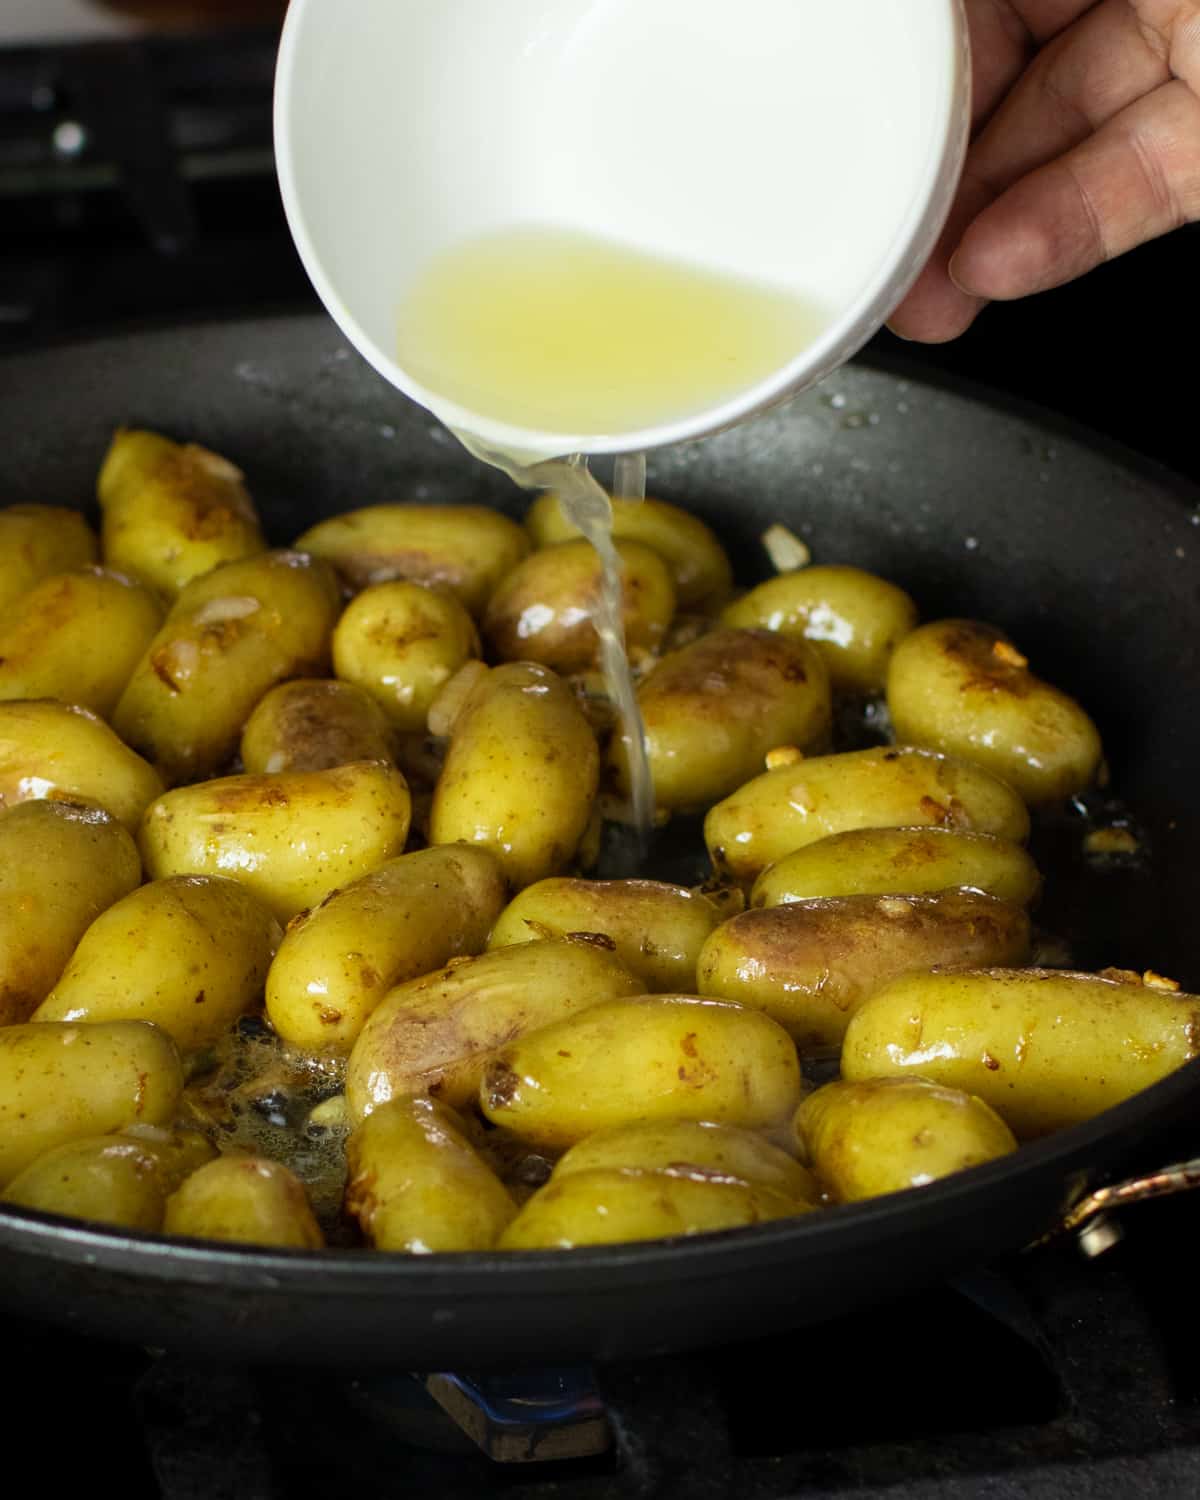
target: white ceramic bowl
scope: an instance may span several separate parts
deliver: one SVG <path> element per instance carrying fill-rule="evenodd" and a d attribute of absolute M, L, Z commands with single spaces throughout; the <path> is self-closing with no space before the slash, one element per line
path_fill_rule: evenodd
<path fill-rule="evenodd" d="M 969 125 L 969 65 L 961 0 L 291 0 L 279 54 L 275 110 L 277 162 L 284 204 L 301 257 L 324 303 L 352 343 L 391 382 L 452 426 L 468 430 L 491 446 L 537 455 L 634 451 L 689 438 L 730 424 L 819 379 L 845 361 L 873 334 L 909 288 L 941 229 L 957 183 Z M 719 405 L 654 428 L 619 433 L 541 432 L 517 428 L 443 399 L 397 364 L 397 317 L 405 290 L 437 252 L 479 235 L 531 222 L 573 229 L 773 286 L 825 309 L 821 334 L 770 376 Z"/>

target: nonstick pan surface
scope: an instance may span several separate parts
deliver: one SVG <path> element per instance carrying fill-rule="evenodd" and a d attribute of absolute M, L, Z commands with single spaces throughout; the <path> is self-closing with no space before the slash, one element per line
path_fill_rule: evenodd
<path fill-rule="evenodd" d="M 1079 964 L 1153 967 L 1200 987 L 1197 856 L 1200 845 L 1200 710 L 1195 691 L 1200 643 L 1200 493 L 1144 461 L 1039 415 L 889 370 L 854 366 L 785 408 L 708 441 L 650 456 L 651 491 L 703 514 L 724 536 L 745 581 L 767 572 L 757 537 L 778 520 L 808 539 L 818 560 L 853 562 L 896 580 L 916 597 L 926 618 L 965 613 L 1006 627 L 1044 675 L 1079 696 L 1102 726 L 1115 791 L 1135 812 L 1153 855 L 1148 867 L 1084 877 L 1081 822 L 1050 832 L 1065 864 L 1058 896 L 1044 919 L 1071 941 Z M 275 1253 L 112 1232 L 16 1210 L 0 1211 L 0 1300 L 15 1309 L 109 1337 L 239 1359 L 445 1368 L 567 1357 L 641 1355 L 801 1325 L 939 1278 L 1040 1235 L 1086 1187 L 1155 1161 L 1165 1132 L 1198 1114 L 1200 1062 L 1102 1117 L 927 1189 L 776 1224 L 689 1240 L 555 1254 L 400 1257 L 349 1251 Z M 526 499 L 464 455 L 428 415 L 405 402 L 355 357 L 326 320 L 310 316 L 152 331 L 10 357 L 0 363 L 0 502 L 90 504 L 97 467 L 115 425 L 146 425 L 214 447 L 243 466 L 271 537 L 285 543 L 320 515 L 377 501 L 490 501 L 518 515 Z"/>

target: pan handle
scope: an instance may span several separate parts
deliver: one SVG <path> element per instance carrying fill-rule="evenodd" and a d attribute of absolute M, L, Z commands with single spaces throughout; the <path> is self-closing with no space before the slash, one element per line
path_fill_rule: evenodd
<path fill-rule="evenodd" d="M 1085 1196 L 1068 1211 L 1059 1225 L 1038 1244 L 1064 1233 L 1077 1232 L 1080 1248 L 1089 1257 L 1100 1255 L 1117 1243 L 1123 1236 L 1123 1229 L 1110 1215 L 1111 1211 L 1131 1204 L 1183 1193 L 1200 1187 L 1200 1157 L 1164 1167 L 1155 1172 L 1100 1188 Z"/>

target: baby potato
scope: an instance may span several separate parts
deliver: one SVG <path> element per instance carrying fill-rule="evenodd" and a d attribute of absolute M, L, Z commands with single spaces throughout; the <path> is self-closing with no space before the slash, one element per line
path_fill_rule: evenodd
<path fill-rule="evenodd" d="M 347 1053 L 384 995 L 398 985 L 441 968 L 455 957 L 480 953 L 505 900 L 506 888 L 498 863 L 485 849 L 449 844 L 399 856 L 326 898 L 319 906 L 292 922 L 267 977 L 266 1010 L 277 1033 L 286 1041 L 310 1053 Z"/>
<path fill-rule="evenodd" d="M 784 856 L 837 832 L 874 827 L 940 826 L 984 832 L 1022 843 L 1029 834 L 1029 816 L 1022 799 L 1008 786 L 974 764 L 927 750 L 896 746 L 876 748 L 816 758 L 779 766 L 747 783 L 710 810 L 705 822 L 705 839 L 715 867 L 721 873 L 747 883 Z"/>
<path fill-rule="evenodd" d="M 488 949 L 575 933 L 601 933 L 613 940 L 618 958 L 649 992 L 692 991 L 695 986 L 697 957 L 704 941 L 723 918 L 723 911 L 700 891 L 655 881 L 632 879 L 597 881 L 554 877 L 525 888 L 501 913 L 488 941 Z"/>
<path fill-rule="evenodd" d="M 957 1172 L 1015 1151 L 1017 1143 L 1010 1129 L 988 1104 L 973 1095 L 914 1078 L 891 1078 L 857 1082 L 832 1082 L 807 1097 L 797 1109 L 795 1127 L 819 1176 L 839 1202 L 850 1202 L 925 1185 Z"/>
<path fill-rule="evenodd" d="M 926 625 L 909 636 L 893 657 L 887 684 L 888 706 L 898 739 L 970 759 L 1009 783 L 1032 806 L 1062 800 L 1087 788 L 1095 778 L 1103 757 L 1099 734 L 1091 719 L 1075 700 L 1033 675 L 1026 660 L 1000 630 L 972 620 L 945 620 Z"/>
<path fill-rule="evenodd" d="M 394 767 L 379 761 L 365 761 L 321 771 L 225 777 L 170 791 L 150 805 L 144 817 L 139 839 L 144 865 L 152 880 L 178 875 L 228 875 L 247 887 L 283 922 L 324 899 L 334 889 L 357 879 L 402 852 L 408 831 L 412 805 L 405 778 Z"/>
<path fill-rule="evenodd" d="M 572 859 L 588 826 L 599 775 L 599 753 L 594 734 L 570 690 L 552 671 L 534 663 L 512 663 L 484 672 L 455 716 L 443 772 L 435 789 L 430 818 L 430 844 L 461 842 L 486 846 L 498 859 L 510 883 L 517 889 L 560 872 Z"/>
<path fill-rule="evenodd" d="M 126 741 L 158 767 L 171 785 L 213 774 L 235 754 L 246 718 L 267 690 L 287 677 L 323 676 L 328 663 L 329 639 L 341 604 L 335 578 L 325 565 L 295 552 L 277 551 L 225 564 L 189 582 L 180 593 L 160 631 L 148 645 L 118 703 L 112 724 Z"/>
<path fill-rule="evenodd" d="M 351 511 L 320 522 L 297 539 L 295 547 L 331 562 L 349 589 L 356 592 L 375 584 L 399 579 L 446 588 L 477 618 L 497 585 L 531 549 L 528 537 L 517 523 L 489 507 L 470 505 L 381 504 Z"/>
<path fill-rule="evenodd" d="M 1022 909 L 975 891 L 948 891 L 931 895 L 834 897 L 745 912 L 722 924 L 706 942 L 698 961 L 699 992 L 760 1009 L 786 1028 L 802 1051 L 837 1048 L 854 1013 L 870 993 L 898 975 L 943 964 L 990 965 L 1020 963 L 1028 954 L 1031 924 Z"/>
<path fill-rule="evenodd" d="M 162 1227 L 167 1196 L 191 1172 L 215 1156 L 215 1150 L 200 1132 L 188 1131 L 177 1133 L 146 1127 L 146 1134 L 111 1134 L 65 1143 L 45 1153 L 18 1174 L 0 1196 L 0 1202 L 136 1230 L 157 1231 Z"/>
<path fill-rule="evenodd" d="M 614 536 L 620 541 L 635 541 L 651 548 L 664 560 L 673 578 L 679 610 L 709 614 L 722 606 L 732 591 L 732 570 L 726 552 L 712 530 L 697 517 L 672 504 L 653 498 L 638 501 L 618 497 L 612 500 Z M 547 493 L 535 500 L 526 514 L 525 524 L 538 549 L 580 536 L 577 528 L 565 518 L 557 496 Z"/>
<path fill-rule="evenodd" d="M 47 577 L 84 568 L 99 559 L 96 538 L 81 513 L 70 508 L 37 504 L 8 506 L 0 510 L 0 614 L 13 601 Z"/>
<path fill-rule="evenodd" d="M 565 675 L 589 671 L 599 665 L 600 641 L 593 622 L 603 586 L 602 562 L 594 547 L 585 540 L 559 542 L 533 553 L 506 576 L 492 595 L 483 619 L 483 633 L 493 653 L 502 660 L 535 660 Z M 627 652 L 634 663 L 658 650 L 675 613 L 675 586 L 666 564 L 653 549 L 632 540 L 617 540 L 614 545 L 622 565 L 622 615 Z"/>
<path fill-rule="evenodd" d="M 121 825 L 100 809 L 53 801 L 29 801 L 0 814 L 0 1027 L 27 1020 L 57 981 L 88 925 L 104 910 L 134 889 L 141 879 L 141 864 L 131 836 Z"/>
<path fill-rule="evenodd" d="M 847 1028 L 841 1070 L 847 1080 L 916 1075 L 978 1096 L 994 1108 L 1019 1138 L 1035 1137 L 1084 1121 L 1155 1083 L 1200 1052 L 1200 997 L 1092 974 L 1051 970 L 994 968 L 981 970 L 948 970 L 899 978 L 869 996 Z"/>
<path fill-rule="evenodd" d="M 770 865 L 756 880 L 750 898 L 751 907 L 772 907 L 792 902 L 847 895 L 921 894 L 966 887 L 1021 906 L 1029 905 L 1040 888 L 1040 875 L 1030 855 L 1016 843 L 987 834 L 942 827 L 853 829 L 818 840 Z"/>
<path fill-rule="evenodd" d="M 52 700 L 0 702 L 0 809 L 29 799 L 84 800 L 97 804 L 132 831 L 136 830 L 147 805 L 165 790 L 160 776 L 146 761 L 129 749 L 99 716 L 86 709 Z"/>
<path fill-rule="evenodd" d="M 816 1205 L 821 1192 L 810 1171 L 784 1151 L 755 1132 L 713 1122 L 669 1119 L 647 1123 L 639 1122 L 598 1131 L 572 1146 L 558 1161 L 551 1176 L 557 1180 L 575 1172 L 606 1168 L 677 1172 L 690 1175 L 726 1177 L 769 1188 L 795 1201 Z"/>
<path fill-rule="evenodd" d="M 471 1103 L 478 1091 L 484 1063 L 503 1043 L 612 998 L 639 993 L 640 982 L 624 968 L 606 945 L 570 939 L 521 944 L 451 963 L 440 970 L 397 986 L 384 998 L 367 1021 L 351 1053 L 346 1076 L 346 1095 L 351 1117 L 357 1122 L 391 1098 L 428 1093 L 455 1108 Z"/>
<path fill-rule="evenodd" d="M 257 1155 L 227 1155 L 201 1166 L 167 1199 L 164 1227 L 167 1234 L 280 1248 L 321 1249 L 325 1240 L 310 1206 L 302 1183 L 282 1164 Z"/>
<path fill-rule="evenodd" d="M 657 805 L 672 812 L 705 807 L 737 789 L 761 767 L 768 750 L 781 746 L 824 749 L 832 726 L 829 676 L 821 658 L 809 643 L 763 631 L 717 630 L 664 657 L 637 689 Z M 609 757 L 621 792 L 629 794 L 628 750 L 619 735 L 613 739 Z"/>
<path fill-rule="evenodd" d="M 379 1250 L 418 1254 L 491 1249 L 518 1209 L 509 1192 L 464 1137 L 460 1124 L 448 1109 L 428 1097 L 391 1100 L 372 1112 L 351 1135 L 346 1147 L 349 1176 L 345 1197 L 347 1212 L 358 1221 L 369 1244 Z"/>
<path fill-rule="evenodd" d="M 569 1146 L 595 1131 L 642 1120 L 684 1119 L 705 1120 L 753 1129 L 775 1126 L 796 1107 L 801 1079 L 796 1052 L 786 1032 L 761 1012 L 726 1002 L 690 996 L 641 996 L 610 1000 L 514 1040 L 496 1051 L 483 1070 L 479 1101 L 487 1117 L 522 1138 L 551 1149 Z"/>
<path fill-rule="evenodd" d="M 0 611 L 0 700 L 53 698 L 85 707 L 108 719 L 161 621 L 163 612 L 154 596 L 143 585 L 112 571 L 91 567 L 45 578 Z"/>
<path fill-rule="evenodd" d="M 364 589 L 347 606 L 333 634 L 333 661 L 337 676 L 369 693 L 396 729 L 408 733 L 424 733 L 429 708 L 440 690 L 468 660 L 480 657 L 481 647 L 475 624 L 464 605 L 448 590 L 399 579 Z"/>
<path fill-rule="evenodd" d="M 130 893 L 98 916 L 84 934 L 58 982 L 33 1015 L 35 1021 L 91 1022 L 125 1020 L 153 1021 L 167 1031 L 185 1054 L 217 1041 L 236 1020 L 259 1002 L 269 965 L 283 935 L 278 924 L 257 898 L 235 880 L 211 876 L 182 876 L 151 882 Z"/>
<path fill-rule="evenodd" d="M 915 603 L 902 589 L 880 577 L 851 566 L 822 565 L 790 571 L 768 580 L 725 608 L 720 617 L 723 625 L 741 629 L 764 628 L 809 640 L 823 656 L 835 691 L 867 695 L 881 692 L 886 684 L 889 663 L 896 645 L 916 628 L 918 613 Z"/>
<path fill-rule="evenodd" d="M 177 1050 L 167 1033 L 154 1025 L 136 1021 L 92 1024 L 35 1023 L 0 1026 L 0 1189 L 48 1151 L 68 1141 L 124 1130 L 134 1124 L 166 1125 L 173 1120 L 182 1094 L 183 1076 Z"/>
<path fill-rule="evenodd" d="M 595 1168 L 554 1179 L 531 1197 L 501 1237 L 499 1249 L 569 1249 L 585 1245 L 611 1244 L 691 1235 L 767 1222 L 809 1211 L 813 1205 L 789 1198 L 763 1185 L 721 1176 L 685 1171 L 643 1171 L 626 1168 Z"/>
<path fill-rule="evenodd" d="M 392 734 L 382 711 L 366 692 L 352 684 L 328 679 L 296 679 L 276 686 L 260 700 L 246 724 L 241 737 L 241 758 L 246 773 L 257 774 L 323 770 L 361 760 L 393 760 Z"/>
<path fill-rule="evenodd" d="M 223 457 L 193 443 L 180 444 L 152 432 L 124 429 L 117 430 L 99 473 L 97 491 L 102 513 L 102 541 L 106 563 L 140 578 L 167 598 L 174 598 L 187 582 L 219 565 L 266 551 L 266 544 L 242 472 Z"/>

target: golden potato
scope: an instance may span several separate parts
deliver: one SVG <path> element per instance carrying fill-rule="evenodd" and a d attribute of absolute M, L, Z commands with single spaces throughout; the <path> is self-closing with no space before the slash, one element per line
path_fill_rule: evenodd
<path fill-rule="evenodd" d="M 238 881 L 214 876 L 181 876 L 147 883 L 107 909 L 88 927 L 60 979 L 32 1017 L 38 1021 L 152 1021 L 168 1032 L 184 1054 L 217 1041 L 240 1016 L 260 1002 L 269 965 L 283 934 L 268 909 Z"/>
<path fill-rule="evenodd" d="M 391 1098 L 428 1093 L 455 1108 L 474 1101 L 485 1061 L 503 1043 L 613 997 L 638 993 L 641 986 L 605 945 L 569 939 L 517 945 L 453 963 L 436 972 L 398 986 L 387 995 L 367 1021 L 351 1053 L 346 1076 L 346 1095 L 352 1119 L 359 1120 Z"/>
<path fill-rule="evenodd" d="M 183 1076 L 178 1053 L 168 1034 L 144 1021 L 93 1024 L 33 1023 L 0 1027 L 0 1189 L 45 1153 L 67 1141 L 119 1131 L 135 1124 L 168 1125 L 174 1118 L 182 1094 Z"/>
<path fill-rule="evenodd" d="M 751 907 L 771 907 L 792 902 L 847 895 L 921 894 L 962 887 L 978 890 L 1018 905 L 1028 905 L 1040 890 L 1040 874 L 1028 853 L 1016 843 L 987 834 L 946 827 L 862 828 L 831 835 L 788 855 L 766 869 L 755 882 L 750 899 Z"/>
<path fill-rule="evenodd" d="M 766 632 L 718 629 L 663 658 L 637 689 L 644 723 L 648 756 L 658 805 L 671 811 L 704 808 L 733 791 L 761 768 L 768 750 L 781 746 L 825 749 L 831 728 L 831 703 L 828 673 L 821 658 L 807 642 Z M 614 737 L 609 757 L 620 789 L 629 794 L 628 752 L 620 737 Z"/>
<path fill-rule="evenodd" d="M 663 560 L 672 574 L 679 610 L 710 612 L 722 606 L 732 590 L 732 572 L 728 557 L 712 529 L 697 517 L 672 504 L 652 498 L 636 501 L 617 497 L 612 502 L 614 536 L 621 541 L 635 541 L 652 548 Z M 564 517 L 557 496 L 544 494 L 534 501 L 525 517 L 525 525 L 539 549 L 580 536 L 577 528 Z"/>
<path fill-rule="evenodd" d="M 1075 700 L 1033 675 L 1026 660 L 1000 630 L 971 620 L 943 620 L 923 627 L 912 634 L 895 653 L 888 676 L 888 706 L 898 740 L 954 754 L 978 764 L 1010 784 L 1033 806 L 1067 798 L 1085 789 L 1095 778 L 1103 757 L 1099 734 L 1091 719 Z"/>
<path fill-rule="evenodd" d="M 310 1207 L 303 1184 L 282 1164 L 256 1155 L 223 1156 L 199 1168 L 167 1199 L 164 1228 L 168 1234 L 281 1248 L 321 1249 L 325 1240 Z"/>
<path fill-rule="evenodd" d="M 484 848 L 449 845 L 402 855 L 326 898 L 320 905 L 292 923 L 267 977 L 266 1008 L 276 1032 L 290 1043 L 311 1053 L 347 1053 L 384 995 L 398 985 L 441 968 L 455 957 L 480 953 L 505 900 L 506 888 L 498 863 Z"/>
<path fill-rule="evenodd" d="M 485 846 L 498 858 L 508 879 L 517 889 L 559 872 L 571 861 L 588 826 L 599 773 L 599 753 L 595 737 L 572 693 L 552 671 L 533 663 L 513 663 L 487 671 L 469 694 L 454 720 L 445 765 L 434 792 L 429 837 L 432 844 L 463 842 Z"/>
<path fill-rule="evenodd" d="M 491 1249 L 517 1210 L 511 1195 L 466 1139 L 459 1123 L 445 1106 L 425 1097 L 392 1100 L 372 1112 L 356 1129 L 346 1144 L 349 1178 L 346 1191 L 346 1211 L 358 1221 L 369 1244 L 379 1250 L 425 1254 L 437 1252 Z"/>
<path fill-rule="evenodd" d="M 408 733 L 424 733 L 429 708 L 441 689 L 467 661 L 480 656 L 482 650 L 474 622 L 465 607 L 449 590 L 400 580 L 366 588 L 349 603 L 333 634 L 333 662 L 338 677 L 368 692 L 396 729 Z"/>
<path fill-rule="evenodd" d="M 117 706 L 112 724 L 126 741 L 158 767 L 170 784 L 214 774 L 233 756 L 249 713 L 268 689 L 286 678 L 325 675 L 330 637 L 341 602 L 336 582 L 327 566 L 296 552 L 277 551 L 222 565 L 184 586 L 164 624 L 143 654 Z"/>
<path fill-rule="evenodd" d="M 30 801 L 0 813 L 0 1027 L 27 1020 L 55 984 L 88 926 L 105 909 L 135 888 L 141 879 L 141 864 L 131 836 L 121 825 L 100 809 L 49 801 Z"/>
<path fill-rule="evenodd" d="M 984 970 L 952 970 L 903 977 L 878 990 L 863 1004 L 847 1030 L 842 1057 L 842 1075 L 849 1080 L 916 1075 L 976 1095 L 994 1108 L 1019 1138 L 1033 1137 L 1086 1120 L 1158 1081 L 1200 1052 L 1200 998 L 1097 975 L 1050 970 L 997 968 Z"/>
<path fill-rule="evenodd" d="M 144 816 L 139 841 L 147 874 L 157 881 L 173 875 L 227 875 L 241 882 L 283 922 L 321 901 L 336 888 L 357 879 L 403 851 L 411 816 L 411 799 L 403 775 L 389 764 L 369 760 L 323 771 L 231 776 L 176 789 L 153 802 Z"/>
<path fill-rule="evenodd" d="M 174 1133 L 145 1126 L 146 1134 L 121 1133 L 67 1142 L 45 1153 L 16 1176 L 0 1196 L 4 1203 L 132 1229 L 156 1231 L 162 1228 L 166 1198 L 189 1173 L 215 1157 L 216 1151 L 198 1131 Z"/>
<path fill-rule="evenodd" d="M 898 746 L 877 748 L 787 763 L 756 777 L 710 810 L 705 822 L 705 840 L 717 871 L 742 881 L 752 881 L 766 867 L 798 849 L 838 832 L 869 827 L 943 826 L 988 833 L 1022 843 L 1029 833 L 1029 815 L 1020 797 L 1005 784 L 972 763 L 926 750 Z"/>
<path fill-rule="evenodd" d="M 1022 909 L 978 892 L 950 891 L 929 895 L 835 897 L 749 911 L 727 921 L 709 937 L 698 959 L 699 991 L 762 1010 L 787 1029 L 801 1050 L 837 1048 L 855 1011 L 874 990 L 896 976 L 942 964 L 992 965 L 1021 963 L 1029 954 L 1030 922 Z"/>
<path fill-rule="evenodd" d="M 328 679 L 297 679 L 275 686 L 259 702 L 245 725 L 241 739 L 241 759 L 246 773 L 271 774 L 294 771 L 319 771 L 361 760 L 393 760 L 393 733 L 380 709 L 367 693 L 351 684 Z"/>
<path fill-rule="evenodd" d="M 713 1121 L 751 1129 L 775 1126 L 794 1109 L 799 1097 L 800 1073 L 795 1049 L 786 1032 L 761 1012 L 723 1001 L 687 996 L 640 996 L 610 1000 L 514 1040 L 496 1051 L 484 1068 L 480 1092 L 481 1107 L 488 1118 L 522 1138 L 547 1147 L 565 1147 L 598 1130 L 642 1120 L 684 1119 Z"/>
<path fill-rule="evenodd" d="M 656 992 L 689 991 L 695 988 L 696 960 L 706 938 L 723 919 L 724 911 L 701 891 L 655 881 L 633 879 L 592 881 L 564 877 L 547 879 L 525 888 L 501 913 L 488 941 L 488 949 L 575 933 L 602 933 L 613 940 L 618 958 L 641 981 L 646 990 Z"/>
<path fill-rule="evenodd" d="M 194 443 L 180 444 L 152 432 L 124 429 L 117 430 L 99 473 L 97 491 L 102 511 L 102 541 L 106 563 L 137 576 L 168 598 L 173 598 L 187 582 L 219 565 L 266 551 L 266 544 L 242 472 L 224 458 Z"/>
<path fill-rule="evenodd" d="M 502 660 L 533 660 L 564 674 L 586 672 L 599 666 L 600 641 L 593 622 L 603 585 L 601 558 L 589 541 L 560 542 L 533 553 L 504 578 L 491 597 L 483 621 L 483 633 L 493 653 Z M 658 650 L 675 613 L 675 588 L 668 566 L 654 550 L 638 542 L 620 539 L 614 544 L 622 565 L 622 615 L 627 652 L 634 663 Z"/>
<path fill-rule="evenodd" d="M 789 571 L 764 582 L 723 610 L 721 624 L 740 629 L 763 628 L 810 640 L 825 660 L 834 689 L 864 695 L 882 692 L 895 646 L 916 627 L 918 615 L 915 603 L 902 589 L 878 576 L 851 566 L 823 565 Z"/>
<path fill-rule="evenodd" d="M 473 616 L 480 616 L 498 582 L 530 551 L 529 539 L 519 525 L 490 507 L 467 505 L 382 504 L 351 511 L 318 523 L 296 540 L 295 547 L 331 562 L 351 591 L 397 579 L 444 587 L 457 597 Z"/>
<path fill-rule="evenodd" d="M 45 578 L 0 611 L 0 700 L 51 698 L 81 706 L 109 719 L 147 645 L 162 621 L 162 610 L 149 589 L 115 572 L 93 567 Z"/>
<path fill-rule="evenodd" d="M 93 802 L 134 832 L 147 805 L 166 789 L 154 768 L 128 748 L 99 716 L 84 708 L 50 699 L 0 703 L 0 808 L 35 799 Z"/>
<path fill-rule="evenodd" d="M 80 569 L 97 561 L 99 553 L 96 539 L 81 513 L 70 508 L 35 504 L 0 507 L 0 614 L 14 600 L 47 577 Z"/>
<path fill-rule="evenodd" d="M 1018 1147 L 1010 1129 L 986 1102 L 965 1092 L 916 1079 L 889 1078 L 858 1082 L 832 1082 L 805 1098 L 796 1113 L 796 1133 L 804 1142 L 817 1173 L 839 1202 L 849 1202 L 925 1185 L 956 1172 L 999 1158 Z"/>

